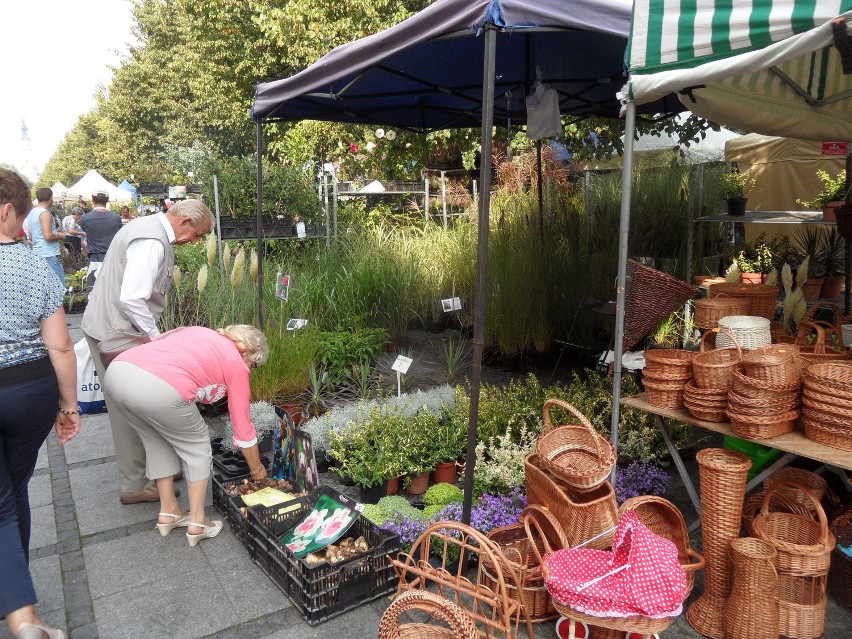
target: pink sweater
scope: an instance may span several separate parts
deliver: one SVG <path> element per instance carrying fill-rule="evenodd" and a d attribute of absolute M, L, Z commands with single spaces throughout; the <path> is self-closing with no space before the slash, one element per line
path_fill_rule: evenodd
<path fill-rule="evenodd" d="M 159 336 L 151 342 L 131 349 L 119 355 L 115 361 L 127 361 L 155 375 L 173 387 L 184 400 L 209 404 L 228 396 L 228 405 L 234 437 L 234 444 L 245 449 L 257 443 L 255 428 L 250 419 L 250 390 L 249 381 L 250 371 L 233 341 L 211 329 L 194 326 L 172 330 Z"/>

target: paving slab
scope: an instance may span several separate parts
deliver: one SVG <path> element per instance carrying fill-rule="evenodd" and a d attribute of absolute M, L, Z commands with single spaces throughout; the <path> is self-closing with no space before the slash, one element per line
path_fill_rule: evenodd
<path fill-rule="evenodd" d="M 116 456 L 107 412 L 83 416 L 79 435 L 63 446 L 65 453 L 66 462 L 70 464 L 113 457 Z"/>

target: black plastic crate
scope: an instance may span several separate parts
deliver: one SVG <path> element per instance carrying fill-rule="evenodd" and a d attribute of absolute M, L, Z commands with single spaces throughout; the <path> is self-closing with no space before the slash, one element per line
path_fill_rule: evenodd
<path fill-rule="evenodd" d="M 247 508 L 239 495 L 232 495 L 227 492 L 227 487 L 242 483 L 244 479 L 250 479 L 250 475 L 228 478 L 224 478 L 220 475 L 214 473 L 212 483 L 213 505 L 229 525 L 233 533 L 248 549 L 250 557 L 255 560 L 257 548 L 251 544 L 251 526 L 248 518 L 241 509 Z"/>
<path fill-rule="evenodd" d="M 294 526 L 310 511 L 321 489 L 316 489 L 309 497 L 300 499 L 299 508 L 285 513 L 279 513 L 280 506 L 258 508 L 252 511 L 252 534 L 262 538 L 258 543 L 258 563 L 300 612 L 309 625 L 316 625 L 365 603 L 394 592 L 399 581 L 389 559 L 400 551 L 399 536 L 376 526 L 360 515 L 344 536 L 364 536 L 371 550 L 334 565 L 326 564 L 311 566 L 278 543 L 278 538 Z"/>

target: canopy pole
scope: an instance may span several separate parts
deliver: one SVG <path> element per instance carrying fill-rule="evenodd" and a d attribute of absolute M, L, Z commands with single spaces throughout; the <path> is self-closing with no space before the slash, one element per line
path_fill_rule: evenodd
<path fill-rule="evenodd" d="M 257 158 L 256 181 L 256 228 L 258 263 L 258 276 L 257 280 L 258 292 L 258 324 L 261 332 L 264 328 L 263 305 L 263 267 L 264 245 L 262 229 L 262 167 L 263 137 L 262 122 L 258 119 L 256 128 L 257 134 Z"/>
<path fill-rule="evenodd" d="M 630 101 L 626 103 L 622 187 L 620 214 L 616 310 L 614 354 L 613 399 L 611 425 L 611 441 L 616 452 L 618 447 L 618 431 L 619 427 L 624 330 L 626 303 L 626 277 L 630 220 L 633 164 L 633 155 L 636 105 L 634 101 Z M 611 482 L 615 486 L 616 468 L 612 467 Z"/>
<path fill-rule="evenodd" d="M 478 436 L 478 415 L 485 320 L 485 305 L 487 277 L 492 153 L 492 138 L 496 57 L 496 28 L 492 23 L 483 26 L 485 52 L 484 56 L 480 172 L 481 196 L 479 200 L 476 276 L 472 354 L 471 384 L 462 523 L 469 525 L 470 521 L 473 493 L 474 469 Z"/>
<path fill-rule="evenodd" d="M 222 243 L 221 230 L 221 221 L 218 188 L 217 174 L 214 172 L 212 176 L 213 180 L 214 198 L 214 204 L 216 220 L 217 251 L 218 259 L 219 271 L 223 276 L 224 281 L 224 264 Z"/>

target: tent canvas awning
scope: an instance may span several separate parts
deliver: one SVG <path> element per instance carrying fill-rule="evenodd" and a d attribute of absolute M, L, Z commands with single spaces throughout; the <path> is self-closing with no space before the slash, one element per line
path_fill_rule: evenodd
<path fill-rule="evenodd" d="M 730 3 L 651 0 L 636 0 L 629 49 L 630 79 L 621 98 L 633 100 L 639 105 L 671 92 L 679 92 L 682 104 L 691 111 L 713 121 L 763 134 L 827 140 L 852 140 L 852 75 L 843 75 L 841 55 L 833 44 L 833 19 L 844 18 L 846 34 L 852 34 L 852 0 L 757 0 L 732 7 Z"/>

